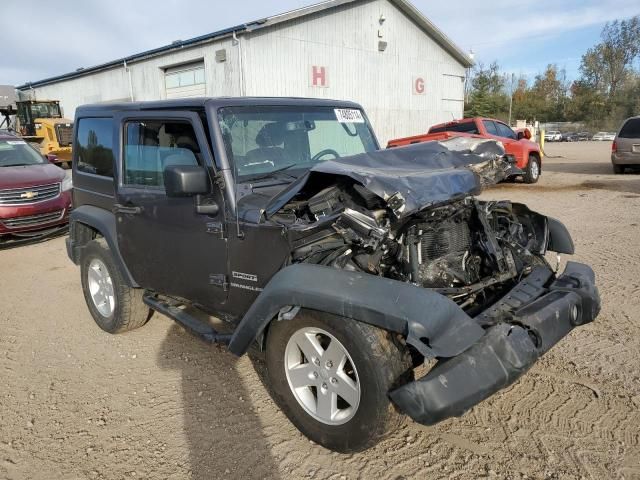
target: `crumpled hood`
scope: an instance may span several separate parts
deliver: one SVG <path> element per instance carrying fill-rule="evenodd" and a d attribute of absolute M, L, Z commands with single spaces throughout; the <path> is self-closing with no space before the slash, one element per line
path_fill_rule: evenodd
<path fill-rule="evenodd" d="M 384 200 L 399 218 L 409 215 L 426 207 L 480 193 L 482 186 L 498 182 L 510 174 L 511 162 L 504 160 L 504 149 L 501 143 L 491 140 L 458 137 L 444 142 L 428 142 L 402 147 L 372 152 L 320 162 L 307 173 L 274 198 L 266 208 L 267 217 L 276 212 L 309 184 L 314 184 L 318 176 L 334 175 L 351 178 Z"/>

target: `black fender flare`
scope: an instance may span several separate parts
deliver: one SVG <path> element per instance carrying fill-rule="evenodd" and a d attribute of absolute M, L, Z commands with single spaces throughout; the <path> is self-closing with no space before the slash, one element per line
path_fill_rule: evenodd
<path fill-rule="evenodd" d="M 403 335 L 408 343 L 414 347 L 427 358 L 456 356 L 468 348 L 484 335 L 484 330 L 450 299 L 434 291 L 398 281 L 365 273 L 342 270 L 313 264 L 296 264 L 283 268 L 272 278 L 240 321 L 234 332 L 229 345 L 229 350 L 239 356 L 245 353 L 252 343 L 278 314 L 283 307 L 293 306 L 326 312 L 373 325 Z"/>
<path fill-rule="evenodd" d="M 565 225 L 560 221 L 551 217 L 547 217 L 547 221 L 549 232 L 548 250 L 559 253 L 569 254 L 571 255 L 575 253 L 575 247 L 571 236 Z"/>
<path fill-rule="evenodd" d="M 84 246 L 79 240 L 76 235 L 75 223 L 78 223 L 86 225 L 98 231 L 105 239 L 114 257 L 115 262 L 129 287 L 139 288 L 139 286 L 127 268 L 118 246 L 117 237 L 116 219 L 114 214 L 110 211 L 90 205 L 83 205 L 73 210 L 70 215 L 70 236 L 67 242 L 67 251 L 70 258 L 77 265 L 80 259 L 79 252 Z"/>

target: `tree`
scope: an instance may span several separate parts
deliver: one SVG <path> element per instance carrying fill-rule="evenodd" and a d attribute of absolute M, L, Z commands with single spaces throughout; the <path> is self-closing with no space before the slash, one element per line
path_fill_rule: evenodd
<path fill-rule="evenodd" d="M 588 83 L 593 88 L 605 94 L 610 98 L 614 98 L 630 72 L 633 63 L 640 55 L 640 16 L 635 16 L 627 20 L 616 21 L 606 24 L 601 33 L 601 42 L 588 50 L 582 58 L 580 70 L 582 74 L 582 80 Z"/>
<path fill-rule="evenodd" d="M 508 109 L 508 97 L 505 92 L 505 77 L 501 73 L 497 63 L 493 62 L 487 68 L 480 62 L 474 69 L 471 81 L 471 91 L 468 105 L 466 105 L 465 116 L 503 116 Z"/>

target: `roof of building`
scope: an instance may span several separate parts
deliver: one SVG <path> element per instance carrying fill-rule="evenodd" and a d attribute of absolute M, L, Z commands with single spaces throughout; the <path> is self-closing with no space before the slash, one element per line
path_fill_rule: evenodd
<path fill-rule="evenodd" d="M 198 45 L 237 33 L 250 32 L 292 20 L 340 6 L 355 3 L 362 0 L 328 0 L 323 2 L 220 30 L 186 40 L 173 42 L 167 45 L 90 67 L 82 68 L 72 72 L 32 82 L 28 82 L 16 88 L 23 90 L 83 76 L 91 73 L 138 61 L 168 52 Z M 444 49 L 466 68 L 473 65 L 472 59 L 465 53 L 449 38 L 407 0 L 388 0 L 406 14 Z"/>

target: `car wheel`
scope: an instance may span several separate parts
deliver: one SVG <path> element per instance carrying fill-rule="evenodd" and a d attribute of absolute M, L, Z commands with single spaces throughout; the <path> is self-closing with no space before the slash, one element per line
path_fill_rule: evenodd
<path fill-rule="evenodd" d="M 119 333 L 140 327 L 148 321 L 152 312 L 142 301 L 143 290 L 131 288 L 127 285 L 113 259 L 112 254 L 104 238 L 99 238 L 88 243 L 83 250 L 81 261 L 81 282 L 86 303 L 92 316 L 100 328 L 110 333 Z"/>
<path fill-rule="evenodd" d="M 612 164 L 613 166 L 613 170 L 614 174 L 624 174 L 625 170 L 625 167 L 622 165 Z"/>
<path fill-rule="evenodd" d="M 400 426 L 404 418 L 389 401 L 387 392 L 409 380 L 412 374 L 410 370 L 411 363 L 408 351 L 395 343 L 388 332 L 354 320 L 314 311 L 301 310 L 294 320 L 273 321 L 268 331 L 266 345 L 266 358 L 268 385 L 277 404 L 295 426 L 311 440 L 329 449 L 345 453 L 364 450 L 376 443 L 389 432 Z"/>
<path fill-rule="evenodd" d="M 523 176 L 524 183 L 531 184 L 536 183 L 539 179 L 541 173 L 540 162 L 536 156 L 530 154 L 529 158 L 528 163 Z"/>

